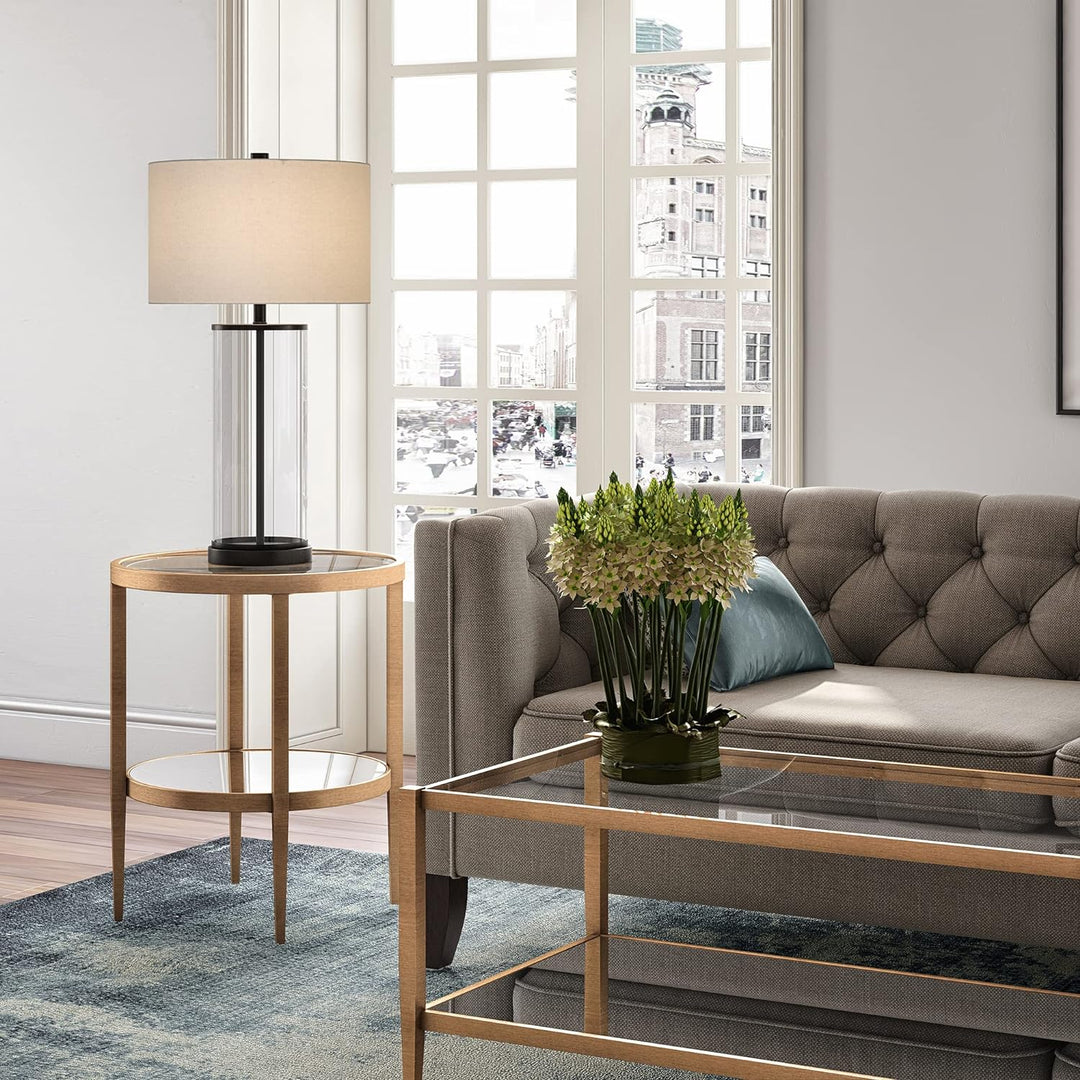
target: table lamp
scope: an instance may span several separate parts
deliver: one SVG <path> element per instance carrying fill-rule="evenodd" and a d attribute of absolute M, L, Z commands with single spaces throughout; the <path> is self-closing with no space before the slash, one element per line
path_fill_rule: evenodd
<path fill-rule="evenodd" d="M 311 550 L 306 533 L 306 325 L 266 323 L 266 304 L 365 303 L 370 301 L 369 167 L 357 162 L 277 159 L 254 153 L 251 158 L 152 162 L 149 166 L 149 302 L 156 303 L 253 304 L 251 323 L 214 324 L 216 394 L 214 537 L 207 551 L 210 564 L 233 567 L 295 566 L 310 563 Z"/>

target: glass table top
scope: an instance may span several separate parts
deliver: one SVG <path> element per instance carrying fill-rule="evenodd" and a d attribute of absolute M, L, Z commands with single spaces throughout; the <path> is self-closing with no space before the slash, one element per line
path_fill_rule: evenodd
<path fill-rule="evenodd" d="M 205 551 L 195 552 L 182 552 L 137 556 L 119 560 L 119 564 L 126 569 L 137 571 L 150 571 L 177 574 L 209 575 L 222 574 L 236 575 L 255 574 L 261 575 L 274 574 L 309 575 L 372 569 L 391 565 L 396 561 L 392 556 L 373 553 L 360 553 L 325 551 L 314 551 L 311 564 L 276 567 L 253 567 L 211 566 Z"/>
<path fill-rule="evenodd" d="M 129 771 L 130 778 L 145 785 L 172 790 L 216 793 L 243 792 L 266 794 L 271 792 L 271 750 L 255 749 L 234 752 L 243 755 L 238 783 L 234 785 L 231 778 L 233 769 L 230 752 L 222 751 L 157 758 L 133 766 Z M 289 756 L 289 792 L 319 791 L 359 785 L 378 780 L 387 774 L 388 766 L 373 758 L 338 752 L 291 750 Z"/>
<path fill-rule="evenodd" d="M 1053 863 L 1035 859 L 1031 871 L 1080 880 L 1080 832 L 1057 822 L 1075 820 L 1080 804 L 1080 780 L 1057 776 L 928 767 L 836 757 L 821 757 L 721 747 L 722 775 L 704 783 L 655 785 L 610 780 L 607 805 L 617 809 L 646 811 L 754 825 L 907 840 L 1064 857 Z M 470 789 L 517 799 L 579 804 L 583 802 L 581 763 L 540 772 L 506 785 Z"/>

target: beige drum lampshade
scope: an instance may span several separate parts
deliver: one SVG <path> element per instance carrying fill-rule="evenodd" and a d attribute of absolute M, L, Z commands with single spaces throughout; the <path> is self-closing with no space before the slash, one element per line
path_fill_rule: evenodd
<path fill-rule="evenodd" d="M 368 303 L 370 299 L 370 215 L 369 166 L 354 162 L 283 159 L 213 159 L 152 162 L 149 166 L 149 300 L 153 303 Z"/>

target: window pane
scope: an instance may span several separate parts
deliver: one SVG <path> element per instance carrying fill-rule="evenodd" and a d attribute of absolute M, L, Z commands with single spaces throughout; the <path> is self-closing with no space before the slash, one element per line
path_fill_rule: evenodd
<path fill-rule="evenodd" d="M 440 0 L 436 3 L 426 0 L 393 0 L 393 63 L 401 64 L 455 62 L 476 60 L 476 0 Z"/>
<path fill-rule="evenodd" d="M 576 0 L 488 0 L 490 34 L 489 41 L 490 59 L 510 59 L 548 57 L 568 57 L 576 55 Z"/>
<path fill-rule="evenodd" d="M 565 487 L 571 495 L 576 495 L 576 404 L 563 402 L 503 401 L 492 402 L 492 462 L 491 473 L 492 495 L 519 498 L 555 498 L 560 487 Z"/>
<path fill-rule="evenodd" d="M 740 47 L 771 47 L 771 26 L 772 0 L 739 0 L 738 15 L 738 35 Z"/>
<path fill-rule="evenodd" d="M 398 278 L 474 278 L 476 274 L 476 183 L 451 183 L 447 184 L 406 184 L 396 186 L 394 197 L 394 276 Z"/>
<path fill-rule="evenodd" d="M 442 76 L 394 78 L 394 170 L 399 171 L 468 170 L 476 169 L 476 75 L 446 75 Z"/>
<path fill-rule="evenodd" d="M 476 386 L 476 294 L 470 291 L 438 292 L 395 292 L 395 383 L 399 386 Z"/>
<path fill-rule="evenodd" d="M 771 277 L 772 257 L 772 219 L 773 211 L 770 175 L 739 177 L 739 204 L 740 222 L 739 227 L 741 272 L 743 276 L 758 277 Z"/>
<path fill-rule="evenodd" d="M 740 466 L 739 483 L 771 483 L 771 405 L 760 406 L 742 405 L 740 409 Z"/>
<path fill-rule="evenodd" d="M 424 506 L 410 504 L 395 506 L 395 556 L 408 564 L 404 585 L 404 600 L 411 601 L 414 597 L 414 574 L 412 569 L 415 525 L 419 520 L 444 520 L 477 513 L 473 508 Z"/>
<path fill-rule="evenodd" d="M 498 278 L 566 278 L 575 276 L 576 252 L 576 183 L 571 180 L 523 181 L 493 182 L 490 189 L 491 219 L 490 253 L 491 276 Z"/>
<path fill-rule="evenodd" d="M 397 492 L 437 493 L 470 495 L 476 492 L 477 410 L 476 401 L 454 400 L 397 400 L 396 404 L 396 456 L 395 479 Z"/>
<path fill-rule="evenodd" d="M 636 111 L 634 163 L 642 165 L 685 164 L 725 161 L 725 130 L 726 124 L 724 64 L 704 64 L 638 67 L 634 69 L 633 99 Z"/>
<path fill-rule="evenodd" d="M 635 233 L 634 274 L 638 277 L 721 277 L 724 273 L 724 182 L 721 177 L 656 177 L 640 178 L 634 181 Z"/>
<path fill-rule="evenodd" d="M 742 161 L 769 161 L 772 156 L 772 90 L 770 61 L 747 61 L 739 63 L 739 121 Z"/>
<path fill-rule="evenodd" d="M 652 475 L 662 479 L 671 466 L 677 480 L 689 483 L 721 481 L 725 478 L 725 407 L 718 404 L 681 405 L 656 403 L 634 405 L 635 471 L 638 480 L 648 480 Z"/>
<path fill-rule="evenodd" d="M 741 311 L 743 343 L 741 390 L 748 391 L 772 392 L 772 315 L 771 292 L 767 290 L 741 292 Z"/>
<path fill-rule="evenodd" d="M 635 0 L 634 8 L 635 22 L 635 47 L 637 52 L 673 51 L 680 49 L 709 49 L 725 47 L 725 0 Z"/>
<path fill-rule="evenodd" d="M 674 390 L 699 389 L 702 381 L 709 382 L 712 389 L 725 389 L 725 302 L 722 290 L 680 291 L 637 292 L 634 296 L 634 390 Z"/>
<path fill-rule="evenodd" d="M 570 168 L 576 164 L 576 114 L 574 73 L 569 70 L 496 73 L 490 76 L 490 167 L 497 169 L 533 168 Z"/>
<path fill-rule="evenodd" d="M 490 385 L 498 387 L 535 387 L 573 389 L 576 383 L 576 292 L 493 291 L 490 298 L 491 334 L 491 366 Z"/>

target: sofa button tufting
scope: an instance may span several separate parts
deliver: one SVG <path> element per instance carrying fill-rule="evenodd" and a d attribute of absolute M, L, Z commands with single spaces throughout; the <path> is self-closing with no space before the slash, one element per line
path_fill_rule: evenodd
<path fill-rule="evenodd" d="M 778 548 L 784 549 L 788 547 L 788 539 L 785 537 L 780 537 L 777 542 Z"/>
<path fill-rule="evenodd" d="M 879 541 L 874 543 L 872 549 L 874 553 L 879 553 L 883 552 L 884 548 L 884 544 Z"/>
<path fill-rule="evenodd" d="M 1080 551 L 1077 551 L 1074 555 L 1074 560 L 1076 563 L 1080 563 Z"/>
<path fill-rule="evenodd" d="M 822 599 L 819 604 L 819 611 L 824 613 L 829 611 L 829 601 L 826 599 Z"/>
<path fill-rule="evenodd" d="M 927 610 L 925 606 L 920 606 L 917 610 L 917 617 L 921 619 L 926 617 L 927 613 Z"/>
<path fill-rule="evenodd" d="M 1029 619 L 1029 613 L 1022 611 L 1017 613 L 1017 620 L 1020 625 L 1028 623 Z"/>
<path fill-rule="evenodd" d="M 971 550 L 971 556 L 974 560 L 980 558 L 983 554 L 983 550 L 981 546 L 975 545 Z"/>

